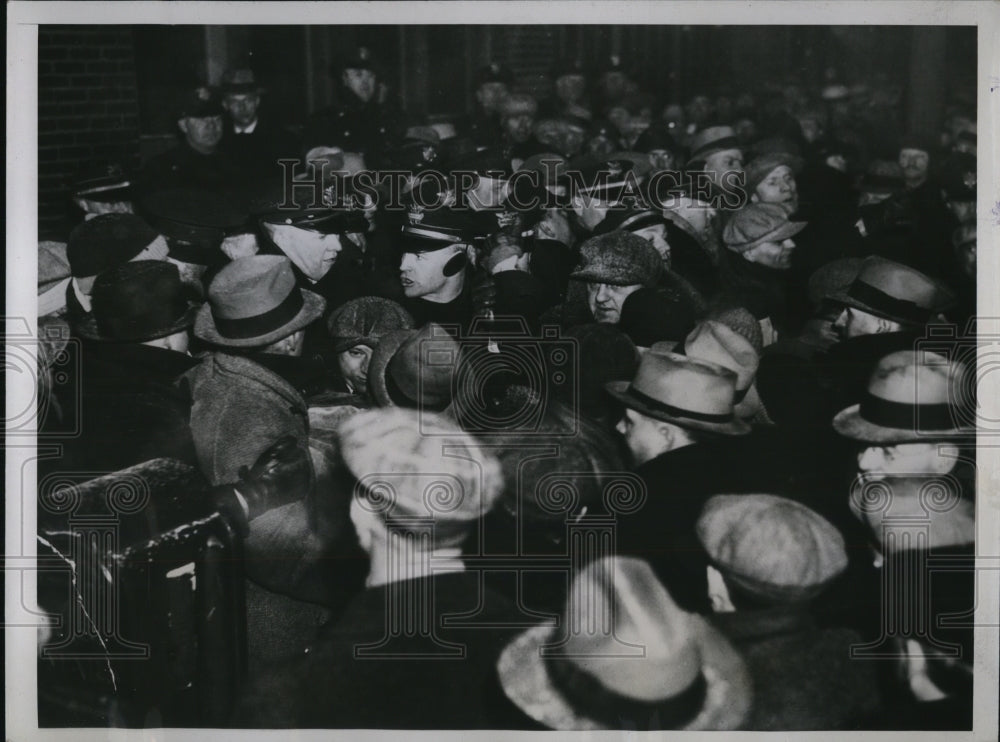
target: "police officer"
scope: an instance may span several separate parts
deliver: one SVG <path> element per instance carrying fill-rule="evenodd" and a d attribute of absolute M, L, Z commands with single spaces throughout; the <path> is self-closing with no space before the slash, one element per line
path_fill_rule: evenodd
<path fill-rule="evenodd" d="M 395 107 L 386 100 L 386 87 L 379 78 L 378 66 L 369 47 L 360 45 L 334 69 L 341 75 L 336 105 L 316 112 L 308 125 L 304 144 L 309 148 L 320 145 L 334 145 L 348 152 L 358 152 L 364 154 L 369 165 L 379 166 L 383 155 L 398 141 L 400 122 Z"/>

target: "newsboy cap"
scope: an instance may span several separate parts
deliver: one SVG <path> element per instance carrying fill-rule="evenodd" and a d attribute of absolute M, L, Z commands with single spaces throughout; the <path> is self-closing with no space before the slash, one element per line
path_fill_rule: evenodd
<path fill-rule="evenodd" d="M 739 253 L 743 253 L 764 242 L 780 242 L 799 233 L 807 226 L 806 222 L 789 222 L 787 211 L 781 205 L 769 203 L 750 203 L 734 214 L 727 224 L 723 232 L 723 240 L 729 249 Z"/>
<path fill-rule="evenodd" d="M 751 595 L 780 602 L 796 602 L 812 598 L 848 567 L 844 539 L 838 530 L 824 518 L 803 504 L 770 494 L 715 495 L 706 502 L 696 526 L 696 532 L 710 559 L 730 584 Z"/>
<path fill-rule="evenodd" d="M 802 159 L 792 154 L 781 152 L 774 152 L 757 156 L 746 166 L 746 191 L 752 194 L 760 183 L 764 181 L 774 170 L 781 166 L 787 166 L 794 174 L 800 171 L 803 164 Z"/>
<path fill-rule="evenodd" d="M 589 238 L 581 245 L 581 265 L 570 277 L 577 280 L 592 283 L 602 283 L 621 286 L 638 285 L 649 287 L 656 285 L 662 270 L 662 260 L 658 252 L 643 238 L 628 232 L 613 232 Z"/>
<path fill-rule="evenodd" d="M 67 244 L 67 257 L 73 277 L 80 278 L 95 276 L 111 267 L 127 262 L 139 254 L 158 237 L 158 233 L 139 216 L 123 213 L 111 213 L 99 215 L 78 225 L 70 234 Z"/>
<path fill-rule="evenodd" d="M 344 463 L 358 481 L 354 496 L 362 507 L 384 518 L 409 516 L 433 518 L 436 527 L 473 522 L 488 512 L 502 492 L 502 472 L 498 460 L 448 418 L 428 411 L 402 408 L 383 408 L 361 412 L 346 420 L 339 428 L 340 450 Z"/>
<path fill-rule="evenodd" d="M 393 330 L 410 330 L 413 326 L 413 318 L 401 305 L 389 299 L 371 296 L 363 296 L 349 301 L 337 308 L 330 316 L 327 322 L 328 331 L 333 341 L 333 351 L 340 352 L 358 345 L 366 345 L 374 349 L 383 335 Z"/>

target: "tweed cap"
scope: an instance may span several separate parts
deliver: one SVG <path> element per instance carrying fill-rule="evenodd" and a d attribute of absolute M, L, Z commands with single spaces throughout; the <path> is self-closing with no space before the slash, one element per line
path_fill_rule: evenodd
<path fill-rule="evenodd" d="M 787 211 L 781 205 L 768 203 L 750 203 L 734 214 L 727 224 L 723 232 L 723 239 L 729 249 L 741 254 L 764 242 L 780 242 L 801 232 L 806 226 L 805 222 L 789 222 Z"/>
<path fill-rule="evenodd" d="M 436 523 L 472 522 L 488 512 L 502 492 L 502 477 L 500 465 L 494 456 L 481 448 L 474 438 L 443 416 L 429 412 L 400 408 L 367 410 L 350 417 L 339 428 L 340 449 L 343 461 L 357 480 L 355 496 L 361 506 L 376 512 L 382 517 L 433 517 Z"/>
<path fill-rule="evenodd" d="M 659 254 L 645 239 L 627 232 L 614 232 L 593 237 L 584 242 L 581 247 L 581 266 L 569 277 L 586 282 L 626 286 L 631 285 L 640 285 L 650 287 L 656 285 L 662 270 L 662 260 Z"/>
<path fill-rule="evenodd" d="M 78 225 L 70 234 L 67 244 L 67 255 L 72 275 L 78 278 L 94 276 L 111 267 L 126 262 L 139 255 L 159 234 L 141 218 L 132 214 L 112 213 L 99 215 Z"/>
<path fill-rule="evenodd" d="M 710 311 L 706 318 L 716 321 L 726 326 L 747 340 L 760 357 L 763 353 L 763 335 L 760 323 L 749 310 L 743 307 L 730 307 Z"/>
<path fill-rule="evenodd" d="M 808 296 L 812 305 L 818 308 L 824 300 L 833 298 L 846 291 L 857 277 L 863 262 L 863 258 L 849 257 L 831 261 L 816 269 L 810 276 L 807 283 Z"/>
<path fill-rule="evenodd" d="M 388 299 L 371 296 L 364 296 L 346 302 L 331 313 L 327 321 L 328 331 L 333 341 L 333 351 L 340 352 L 358 345 L 366 345 L 374 349 L 383 335 L 391 331 L 411 329 L 414 325 L 413 318 L 400 304 Z"/>
<path fill-rule="evenodd" d="M 847 557 L 844 540 L 839 531 L 825 519 L 801 503 L 769 494 L 716 495 L 706 502 L 696 526 L 696 532 L 710 559 L 728 581 L 755 596 L 789 602 L 805 600 L 815 596 L 834 578 L 847 568 Z"/>

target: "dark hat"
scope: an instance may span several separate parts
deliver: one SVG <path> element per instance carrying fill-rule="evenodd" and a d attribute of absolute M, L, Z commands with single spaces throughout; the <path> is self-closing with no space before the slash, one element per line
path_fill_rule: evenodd
<path fill-rule="evenodd" d="M 629 295 L 622 304 L 619 325 L 619 329 L 630 337 L 637 346 L 648 348 L 661 341 L 681 341 L 694 325 L 697 318 L 693 308 L 662 293 L 653 288 L 642 288 Z"/>
<path fill-rule="evenodd" d="M 863 263 L 863 258 L 849 257 L 831 261 L 816 269 L 810 276 L 807 283 L 807 291 L 810 302 L 813 306 L 818 308 L 824 300 L 832 298 L 846 291 L 857 277 Z"/>
<path fill-rule="evenodd" d="M 218 249 L 227 235 L 247 228 L 248 214 L 236 201 L 216 191 L 177 188 L 153 192 L 143 198 L 138 207 L 153 227 L 166 237 L 170 248 L 170 256 L 183 262 L 207 265 L 222 262 L 226 256 Z"/>
<path fill-rule="evenodd" d="M 883 318 L 909 325 L 922 325 L 931 319 L 934 314 L 948 307 L 955 298 L 944 285 L 909 266 L 878 256 L 870 256 L 865 258 L 854 281 L 846 289 L 829 297 L 843 304 Z"/>
<path fill-rule="evenodd" d="M 775 136 L 759 140 L 753 143 L 750 148 L 750 153 L 753 158 L 762 157 L 768 155 L 782 154 L 795 158 L 801 158 L 801 147 L 793 139 L 783 136 Z"/>
<path fill-rule="evenodd" d="M 627 728 L 638 729 L 726 730 L 739 729 L 751 710 L 752 680 L 739 652 L 705 618 L 682 611 L 645 561 L 632 557 L 612 556 L 591 561 L 575 575 L 561 620 L 536 626 L 517 636 L 501 653 L 496 668 L 505 695 L 527 715 L 550 729 L 584 731 Z"/>
<path fill-rule="evenodd" d="M 882 160 L 872 160 L 860 182 L 860 188 L 861 192 L 890 194 L 900 191 L 905 186 L 902 171 L 897 162 Z"/>
<path fill-rule="evenodd" d="M 568 169 L 577 173 L 579 178 L 574 177 L 571 182 L 573 189 L 576 193 L 599 198 L 612 204 L 620 202 L 625 195 L 633 190 L 633 185 L 638 185 L 637 176 L 632 172 L 635 163 L 628 159 L 599 159 L 591 155 L 583 155 L 570 161 Z"/>
<path fill-rule="evenodd" d="M 454 155 L 448 162 L 450 172 L 466 171 L 496 178 L 509 178 L 513 171 L 510 159 L 506 158 L 498 148 L 477 148 L 459 155 Z"/>
<path fill-rule="evenodd" d="M 846 569 L 848 562 L 844 539 L 838 530 L 824 518 L 799 502 L 769 494 L 715 495 L 706 502 L 696 526 L 696 533 L 709 558 L 729 583 L 745 593 L 772 601 L 784 603 L 803 601 L 815 597 L 836 577 Z"/>
<path fill-rule="evenodd" d="M 806 222 L 789 222 L 787 211 L 778 204 L 766 203 L 749 203 L 730 218 L 723 231 L 723 239 L 728 249 L 739 253 L 743 253 L 764 242 L 780 242 L 799 233 L 807 226 Z"/>
<path fill-rule="evenodd" d="M 371 296 L 365 296 L 350 300 L 333 311 L 327 321 L 327 328 L 333 343 L 333 350 L 338 353 L 358 345 L 366 345 L 374 349 L 384 335 L 391 331 L 412 329 L 414 324 L 412 316 L 401 306 L 392 300 Z"/>
<path fill-rule="evenodd" d="M 341 72 L 348 69 L 369 70 L 377 73 L 378 69 L 377 62 L 373 52 L 369 46 L 364 45 L 360 45 L 352 48 L 341 55 L 335 68 L 335 72 Z"/>
<path fill-rule="evenodd" d="M 665 224 L 667 220 L 663 217 L 661 212 L 655 210 L 622 206 L 609 209 L 605 217 L 593 230 L 594 236 L 617 231 L 634 232 L 641 229 L 659 224 Z"/>
<path fill-rule="evenodd" d="M 608 392 L 619 401 L 642 414 L 686 428 L 733 435 L 741 435 L 750 432 L 750 425 L 735 415 L 735 391 L 737 376 L 730 370 L 714 363 L 692 359 L 675 353 L 645 353 L 632 381 L 612 381 L 605 386 Z"/>
<path fill-rule="evenodd" d="M 382 407 L 404 406 L 425 409 L 443 409 L 451 401 L 453 380 L 461 346 L 437 323 L 429 323 L 420 329 L 391 331 L 383 335 L 374 351 L 369 365 L 368 378 L 369 389 L 377 404 Z"/>
<path fill-rule="evenodd" d="M 78 325 L 77 331 L 85 338 L 113 342 L 142 342 L 167 336 L 193 325 L 198 307 L 181 281 L 177 267 L 167 261 L 143 260 L 130 262 L 115 266 L 97 276 L 91 292 L 92 313 Z"/>
<path fill-rule="evenodd" d="M 746 192 L 752 194 L 760 183 L 764 181 L 770 173 L 780 166 L 788 166 L 792 172 L 797 174 L 802 168 L 803 162 L 801 158 L 785 152 L 775 152 L 756 156 L 745 168 L 746 178 Z"/>
<path fill-rule="evenodd" d="M 415 204 L 410 207 L 406 223 L 402 225 L 399 247 L 402 253 L 416 253 L 433 251 L 457 244 L 477 244 L 495 230 L 497 222 L 492 212 L 476 212 L 469 209 L 459 209 L 447 207 L 424 209 Z"/>
<path fill-rule="evenodd" d="M 99 215 L 78 225 L 70 234 L 67 244 L 67 256 L 73 277 L 80 278 L 94 276 L 114 266 L 127 262 L 139 254 L 159 236 L 142 218 L 132 214 L 113 213 Z"/>
<path fill-rule="evenodd" d="M 691 154 L 687 164 L 705 159 L 708 155 L 725 150 L 734 149 L 741 149 L 742 145 L 731 126 L 711 126 L 696 132 L 691 139 L 690 146 Z"/>
<path fill-rule="evenodd" d="M 508 85 L 513 84 L 513 75 L 510 69 L 498 62 L 494 61 L 478 70 L 476 87 L 489 83 L 501 83 Z"/>
<path fill-rule="evenodd" d="M 680 148 L 678 144 L 666 126 L 662 124 L 654 124 L 649 127 L 639 135 L 633 147 L 636 151 L 646 153 L 656 150 L 665 150 L 673 152 L 678 152 Z"/>
<path fill-rule="evenodd" d="M 208 290 L 208 303 L 202 306 L 196 318 L 194 333 L 197 337 L 215 345 L 247 348 L 264 346 L 288 336 L 322 316 L 326 304 L 325 300 L 315 293 L 297 288 L 291 262 L 284 256 L 256 255 L 235 260 L 225 266 L 213 279 Z"/>
<path fill-rule="evenodd" d="M 580 281 L 625 286 L 631 285 L 654 286 L 657 282 L 663 269 L 661 256 L 645 239 L 627 232 L 620 231 L 588 238 L 581 246 L 581 266 L 571 274 L 570 278 Z"/>
<path fill-rule="evenodd" d="M 899 146 L 899 150 L 909 149 L 923 151 L 929 155 L 937 150 L 938 146 L 932 137 L 916 132 L 908 132 L 900 137 Z"/>
<path fill-rule="evenodd" d="M 221 91 L 222 95 L 237 94 L 246 94 L 261 93 L 265 91 L 256 81 L 253 71 L 249 69 L 238 69 L 227 71 L 223 76 L 221 82 Z"/>
<path fill-rule="evenodd" d="M 959 405 L 969 397 L 966 387 L 969 379 L 967 372 L 959 363 L 927 350 L 903 350 L 890 353 L 879 361 L 869 380 L 867 389 L 861 402 L 839 412 L 833 419 L 833 428 L 844 437 L 876 444 L 916 442 L 928 442 L 957 437 L 975 436 L 974 416 L 963 411 Z"/>
<path fill-rule="evenodd" d="M 202 86 L 186 93 L 179 107 L 177 117 L 178 119 L 189 118 L 205 118 L 223 115 L 221 104 L 210 88 Z"/>
<path fill-rule="evenodd" d="M 941 184 L 948 198 L 954 201 L 975 201 L 977 193 L 977 161 L 976 156 L 965 152 L 953 152 L 942 163 L 940 171 L 940 178 Z"/>
<path fill-rule="evenodd" d="M 110 163 L 98 169 L 86 172 L 74 183 L 72 195 L 76 198 L 105 203 L 131 200 L 132 196 L 131 177 L 119 163 Z"/>
<path fill-rule="evenodd" d="M 321 208 L 313 209 L 279 210 L 264 214 L 259 218 L 260 225 L 286 225 L 321 234 L 335 234 L 362 233 L 367 232 L 369 225 L 362 211 L 351 209 L 340 209 Z"/>

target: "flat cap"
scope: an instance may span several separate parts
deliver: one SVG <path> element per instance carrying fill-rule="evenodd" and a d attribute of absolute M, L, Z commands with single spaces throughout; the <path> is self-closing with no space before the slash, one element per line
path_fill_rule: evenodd
<path fill-rule="evenodd" d="M 806 600 L 815 596 L 834 578 L 847 568 L 847 560 L 844 539 L 838 530 L 824 518 L 803 504 L 785 498 L 767 494 L 716 495 L 706 502 L 696 527 L 696 532 L 710 559 L 730 583 L 754 596 L 785 602 Z"/>
<path fill-rule="evenodd" d="M 372 348 L 376 347 L 382 336 L 391 331 L 412 329 L 414 325 L 412 316 L 398 303 L 389 299 L 371 296 L 365 296 L 348 301 L 332 312 L 327 322 L 327 327 L 334 344 L 334 352 L 341 352 L 357 345 L 366 345 Z"/>
<path fill-rule="evenodd" d="M 764 242 L 780 242 L 800 232 L 807 226 L 806 222 L 789 222 L 787 211 L 780 204 L 764 203 L 750 203 L 733 215 L 724 228 L 723 239 L 727 247 L 731 250 L 742 253 Z"/>
<path fill-rule="evenodd" d="M 581 266 L 569 277 L 586 282 L 626 286 L 631 285 L 639 285 L 650 287 L 656 285 L 662 270 L 662 260 L 658 252 L 643 238 L 627 232 L 612 232 L 587 239 L 581 246 Z"/>

